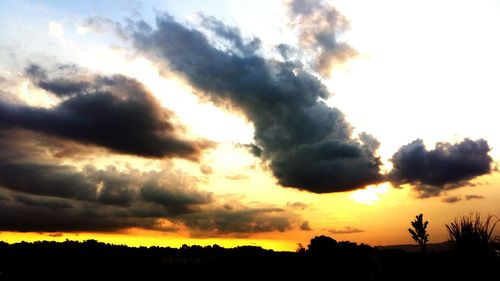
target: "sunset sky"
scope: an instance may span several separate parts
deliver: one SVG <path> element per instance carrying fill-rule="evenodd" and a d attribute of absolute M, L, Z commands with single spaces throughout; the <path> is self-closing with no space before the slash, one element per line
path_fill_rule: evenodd
<path fill-rule="evenodd" d="M 233 246 L 257 245 L 278 250 L 292 250 L 319 234 L 370 245 L 406 244 L 413 243 L 407 230 L 412 219 L 421 212 L 429 222 L 430 243 L 446 241 L 445 225 L 458 216 L 476 212 L 500 216 L 500 177 L 497 162 L 500 158 L 500 135 L 498 131 L 500 83 L 500 1 L 420 1 L 359 0 L 221 1 L 207 0 L 177 1 L 28 1 L 0 0 L 0 240 L 8 242 L 46 240 L 58 241 L 95 239 L 116 244 L 177 246 L 188 244 Z"/>

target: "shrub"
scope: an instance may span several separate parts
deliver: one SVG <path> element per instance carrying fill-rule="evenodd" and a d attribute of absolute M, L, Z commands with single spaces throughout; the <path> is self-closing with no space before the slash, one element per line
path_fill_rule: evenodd
<path fill-rule="evenodd" d="M 493 221 L 494 216 L 488 215 L 485 220 L 482 220 L 480 214 L 476 213 L 456 219 L 448 225 L 446 224 L 449 236 L 449 240 L 451 243 L 453 248 L 458 254 L 471 257 L 480 256 L 493 255 L 494 251 L 492 235 L 495 228 L 499 220 Z"/>

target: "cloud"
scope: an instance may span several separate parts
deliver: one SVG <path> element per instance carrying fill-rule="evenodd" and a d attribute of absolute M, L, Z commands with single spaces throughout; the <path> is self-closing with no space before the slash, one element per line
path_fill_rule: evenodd
<path fill-rule="evenodd" d="M 280 150 L 274 153 L 271 166 L 280 183 L 285 186 L 304 187 L 304 189 L 318 193 L 325 193 L 337 191 L 345 191 L 363 187 L 368 184 L 378 182 L 380 178 L 378 172 L 379 160 L 375 157 L 358 143 L 353 141 L 348 143 L 346 140 L 327 140 L 311 145 L 302 145 L 293 150 Z"/>
<path fill-rule="evenodd" d="M 299 226 L 300 230 L 306 231 L 310 231 L 313 229 L 310 226 L 308 221 L 304 221 L 300 226 L 300 228 Z"/>
<path fill-rule="evenodd" d="M 207 165 L 201 165 L 200 167 L 200 171 L 205 175 L 209 175 L 213 174 L 213 168 Z"/>
<path fill-rule="evenodd" d="M 176 214 L 189 211 L 196 205 L 201 205 L 211 203 L 213 199 L 210 193 L 200 191 L 195 188 L 196 179 L 177 171 L 173 173 L 166 165 L 162 170 L 143 172 L 130 167 L 125 170 L 119 170 L 112 164 L 103 169 L 99 169 L 89 163 L 82 168 L 77 168 L 73 166 L 55 163 L 53 158 L 47 158 L 51 149 L 50 144 L 45 143 L 41 149 L 36 148 L 37 142 L 32 140 L 18 139 L 14 136 L 0 134 L 0 143 L 3 148 L 0 152 L 0 187 L 19 193 L 44 196 L 51 198 L 61 198 L 127 207 L 132 205 L 139 200 L 148 203 L 153 203 L 163 207 L 168 214 Z M 17 196 L 19 202 L 29 202 L 27 197 Z M 49 204 L 51 199 L 44 199 L 38 204 Z"/>
<path fill-rule="evenodd" d="M 305 203 L 299 202 L 287 202 L 286 206 L 291 208 L 294 209 L 304 210 L 309 207 L 309 205 Z"/>
<path fill-rule="evenodd" d="M 380 146 L 380 142 L 373 136 L 365 132 L 363 132 L 359 134 L 359 138 L 365 148 L 369 151 L 376 151 Z"/>
<path fill-rule="evenodd" d="M 462 200 L 463 199 L 459 196 L 448 196 L 450 197 L 446 197 L 441 200 L 442 202 L 447 203 L 454 203 Z"/>
<path fill-rule="evenodd" d="M 246 208 L 237 210 L 233 209 L 222 208 L 184 215 L 178 218 L 193 231 L 193 236 L 216 236 L 228 234 L 239 234 L 243 237 L 253 233 L 277 231 L 282 232 L 291 229 L 295 220 L 291 214 L 280 208 Z"/>
<path fill-rule="evenodd" d="M 0 185 L 11 190 L 26 193 L 40 195 L 45 195 L 63 198 L 73 198 L 83 200 L 95 200 L 97 195 L 95 186 L 93 182 L 88 180 L 88 175 L 85 173 L 78 173 L 72 167 L 65 165 L 59 165 L 43 163 L 21 162 L 7 162 L 3 161 L 0 164 Z"/>
<path fill-rule="evenodd" d="M 332 6 L 327 1 L 321 0 L 293 0 L 288 3 L 291 25 L 297 29 L 299 33 L 299 43 L 302 49 L 312 53 L 314 58 L 313 67 L 324 76 L 329 76 L 330 72 L 334 65 L 358 54 L 351 46 L 341 40 L 342 36 L 349 27 L 348 21 Z"/>
<path fill-rule="evenodd" d="M 262 148 L 254 144 L 241 144 L 237 145 L 247 149 L 250 153 L 256 157 L 260 158 L 261 157 L 263 153 Z"/>
<path fill-rule="evenodd" d="M 0 204 L 0 230 L 27 232 L 45 232 L 100 231 L 113 231 L 133 227 L 137 227 L 152 228 L 155 224 L 155 218 L 136 217 L 131 214 L 125 214 L 126 208 L 119 206 L 107 205 L 94 202 L 57 198 L 46 196 L 33 195 L 28 193 L 22 193 L 5 189 L 0 186 L 0 193 L 9 198 Z"/>
<path fill-rule="evenodd" d="M 19 93 L 26 81 L 26 79 L 22 73 L 18 72 L 4 71 L 0 71 L 0 102 L 21 103 L 22 101 L 22 94 Z"/>
<path fill-rule="evenodd" d="M 158 101 L 137 81 L 120 75 L 108 76 L 92 76 L 87 79 L 79 77 L 59 77 L 52 79 L 47 78 L 46 71 L 37 66 L 29 66 L 27 72 L 39 86 L 59 96 L 67 96 L 64 100 L 52 108 L 41 108 L 0 102 L 0 128 L 20 128 L 75 141 L 86 144 L 91 144 L 104 147 L 116 152 L 136 155 L 146 157 L 179 157 L 193 159 L 197 158 L 202 149 L 211 146 L 209 142 L 182 139 L 178 133 L 184 129 L 173 122 L 175 117 L 173 113 L 161 107 Z"/>
<path fill-rule="evenodd" d="M 422 140 L 416 140 L 411 143 L 400 148 L 393 156 L 391 160 L 394 166 L 389 175 L 389 179 L 396 185 L 409 184 L 413 185 L 419 197 L 423 198 L 440 195 L 442 191 L 456 188 L 467 185 L 470 180 L 482 175 L 489 174 L 492 170 L 492 159 L 488 154 L 490 148 L 487 142 L 482 139 L 475 141 L 466 139 L 461 142 L 456 144 L 444 143 L 438 143 L 435 148 L 431 150 L 427 150 Z"/>
<path fill-rule="evenodd" d="M 90 157 L 96 152 L 103 153 L 97 148 L 88 148 L 80 144 L 85 142 L 65 130 L 73 130 L 65 122 L 80 129 L 90 125 L 103 131 L 110 130 L 109 138 L 119 138 L 123 127 L 130 131 L 134 121 L 129 118 L 138 118 L 147 123 L 138 126 L 139 133 L 147 135 L 157 126 L 148 122 L 164 124 L 158 127 L 177 128 L 169 123 L 170 113 L 158 107 L 158 103 L 136 81 L 120 76 L 98 76 L 85 73 L 73 66 L 61 66 L 51 72 L 39 67 L 29 67 L 27 72 L 32 82 L 52 93 L 62 101 L 51 108 L 36 108 L 5 100 L 0 103 L 0 199 L 0 230 L 48 232 L 111 231 L 123 230 L 131 227 L 165 231 L 176 231 L 182 228 L 197 236 L 247 236 L 257 232 L 285 231 L 297 225 L 297 216 L 289 211 L 270 206 L 246 206 L 241 204 L 227 208 L 222 199 L 196 187 L 198 180 L 168 166 L 168 160 L 162 159 L 162 170 L 141 171 L 128 166 L 117 168 L 111 164 L 102 169 L 94 166 Z M 144 139 L 127 132 L 125 142 L 139 142 Z M 100 147 L 117 148 L 114 144 L 105 143 Z M 103 105 L 113 105 L 104 111 Z M 84 130 L 87 134 L 93 130 Z"/>
<path fill-rule="evenodd" d="M 236 180 L 234 181 L 248 179 L 248 176 L 244 174 L 229 174 L 224 176 L 226 177 L 224 178 L 231 180 Z"/>
<path fill-rule="evenodd" d="M 61 201 L 56 198 L 68 199 L 125 207 L 129 207 L 139 201 L 147 203 L 153 203 L 163 207 L 164 214 L 168 215 L 193 212 L 194 206 L 207 204 L 212 202 L 212 197 L 210 193 L 202 192 L 193 187 L 189 184 L 177 179 L 180 175 L 175 175 L 167 170 L 158 172 L 151 171 L 146 173 L 131 169 L 120 171 L 113 166 L 109 166 L 105 169 L 98 169 L 88 164 L 84 169 L 80 170 L 68 165 L 49 164 L 34 162 L 27 160 L 12 160 L 1 158 L 3 162 L 0 166 L 0 187 L 22 194 L 39 195 L 37 201 L 29 201 L 34 197 L 27 197 L 19 195 L 14 196 L 17 202 L 37 207 L 66 208 L 72 208 L 65 201 Z"/>
<path fill-rule="evenodd" d="M 234 51 L 238 54 L 243 56 L 252 55 L 261 47 L 261 42 L 259 38 L 254 38 L 249 42 L 245 42 L 241 36 L 239 29 L 235 27 L 231 27 L 226 25 L 221 21 L 212 16 L 207 16 L 200 13 L 201 22 L 201 26 L 205 28 L 219 38 L 229 43 L 229 47 L 230 51 Z"/>
<path fill-rule="evenodd" d="M 462 196 L 456 195 L 458 196 L 451 196 L 443 198 L 441 201 L 445 203 L 454 203 L 462 200 Z M 485 198 L 483 196 L 473 195 L 465 195 L 464 198 L 467 201 L 477 199 L 481 199 Z"/>
<path fill-rule="evenodd" d="M 465 200 L 469 201 L 467 200 L 479 199 L 483 199 L 484 197 L 485 196 L 475 195 L 465 195 Z"/>
<path fill-rule="evenodd" d="M 35 85 L 55 95 L 60 97 L 84 94 L 91 90 L 92 85 L 91 81 L 89 81 L 79 73 L 80 71 L 75 65 L 59 65 L 55 71 L 56 77 L 50 79 L 47 70 L 36 64 L 32 64 L 25 68 L 25 73 Z"/>
<path fill-rule="evenodd" d="M 107 18 L 97 16 L 89 17 L 81 21 L 77 28 L 77 33 L 84 34 L 90 31 L 92 31 L 96 33 L 100 33 L 111 32 L 116 35 L 119 39 L 125 40 L 128 38 L 127 34 L 125 30 L 120 23 L 111 20 Z"/>
<path fill-rule="evenodd" d="M 72 208 L 73 206 L 68 202 L 64 200 L 61 200 L 49 197 L 37 197 L 22 195 L 17 195 L 13 198 L 16 202 L 24 204 L 28 206 L 46 208 L 56 211 L 59 210 Z"/>
<path fill-rule="evenodd" d="M 165 15 L 157 17 L 156 30 L 143 22 L 136 23 L 133 41 L 136 48 L 165 67 L 185 77 L 191 85 L 213 102 L 242 112 L 255 126 L 255 144 L 264 161 L 270 161 L 270 168 L 280 184 L 284 186 L 297 188 L 317 193 L 325 193 L 351 190 L 382 181 L 379 167 L 380 161 L 371 149 L 374 146 L 365 145 L 358 139 L 352 136 L 352 129 L 338 109 L 327 106 L 322 100 L 331 96 L 325 86 L 314 76 L 292 62 L 282 62 L 262 57 L 258 53 L 258 39 L 244 40 L 237 29 L 228 27 L 219 21 L 209 20 L 209 24 L 204 23 L 204 28 L 211 28 L 221 41 L 229 42 L 229 48 L 219 48 L 211 45 L 204 33 L 177 23 L 172 17 Z"/>
<path fill-rule="evenodd" d="M 95 231 L 115 231 L 132 227 L 153 228 L 155 225 L 156 218 L 149 218 L 134 216 L 127 214 L 126 210 L 120 207 L 103 205 L 87 202 L 76 202 L 72 208 L 60 209 L 56 211 L 52 209 L 23 203 L 15 201 L 8 201 L 0 205 L 0 218 L 1 230 L 26 232 L 30 232 L 34 231 L 38 232 Z"/>
<path fill-rule="evenodd" d="M 184 189 L 171 187 L 167 188 L 160 186 L 156 183 L 149 182 L 141 189 L 140 194 L 145 201 L 152 202 L 161 205 L 167 210 L 169 214 L 176 214 L 191 213 L 199 210 L 195 207 L 197 206 L 210 203 L 213 199 L 211 193 L 200 192 L 193 189 L 188 192 Z"/>
<path fill-rule="evenodd" d="M 61 38 L 64 36 L 64 29 L 62 23 L 55 21 L 50 21 L 48 27 L 48 33 L 49 35 L 54 37 Z"/>
<path fill-rule="evenodd" d="M 151 182 L 155 182 L 157 177 L 162 177 L 164 181 L 174 183 L 173 175 L 168 176 L 163 172 L 156 172 L 142 173 L 133 170 L 121 173 L 111 168 L 107 170 L 98 170 L 94 168 L 88 168 L 93 172 L 85 171 L 72 173 L 75 178 L 85 182 L 68 182 L 65 186 L 47 185 L 52 181 L 46 180 L 43 193 L 38 190 L 39 177 L 28 178 L 30 174 L 26 175 L 22 183 L 31 187 L 20 190 L 15 186 L 8 184 L 0 183 L 0 192 L 5 199 L 0 207 L 0 230 L 23 231 L 59 232 L 72 231 L 114 231 L 134 227 L 167 231 L 171 231 L 176 228 L 163 226 L 163 221 L 167 220 L 174 226 L 184 221 L 178 217 L 200 211 L 199 206 L 209 206 L 214 203 L 211 194 L 186 186 L 170 187 L 166 185 L 159 185 L 151 189 Z M 58 189 L 65 188 L 73 190 L 73 186 L 83 186 L 94 188 L 86 192 L 90 195 L 71 194 L 61 193 Z M 120 177 L 120 186 L 116 181 L 116 177 Z"/>
<path fill-rule="evenodd" d="M 0 157 L 1 162 L 0 171 L 0 230 L 19 231 L 63 232 L 82 231 L 115 231 L 134 227 L 164 231 L 174 231 L 183 225 L 195 236 L 213 237 L 222 235 L 244 237 L 258 232 L 285 231 L 291 229 L 296 222 L 296 216 L 287 210 L 271 207 L 251 207 L 240 204 L 227 207 L 210 193 L 196 189 L 197 180 L 167 167 L 160 171 L 142 172 L 131 168 L 121 171 L 112 166 L 100 170 L 89 164 L 81 170 L 69 165 L 49 163 L 49 159 L 43 160 L 43 152 L 36 149 L 16 153 L 16 148 L 29 149 L 29 146 L 10 145 L 4 139 Z"/>
<path fill-rule="evenodd" d="M 338 229 L 334 228 L 328 230 L 330 233 L 335 234 L 348 234 L 364 232 L 364 230 L 357 228 L 355 228 L 350 226 L 346 226 L 342 229 Z"/>
<path fill-rule="evenodd" d="M 138 227 L 150 229 L 168 230 L 161 225 L 161 220 L 166 219 L 172 222 L 178 215 L 198 210 L 197 206 L 213 204 L 212 194 L 195 189 L 194 179 L 182 178 L 182 173 L 169 171 L 168 166 L 160 171 L 142 172 L 131 168 L 121 171 L 111 165 L 101 170 L 89 164 L 80 169 L 70 165 L 56 163 L 49 155 L 50 146 L 37 147 L 37 140 L 18 138 L 10 135 L 11 131 L 1 131 L 0 136 L 0 198 L 4 198 L 0 207 L 0 230 L 56 232 L 67 231 L 113 231 L 133 227 Z M 158 198 L 153 195 L 142 197 L 153 185 L 158 191 Z"/>

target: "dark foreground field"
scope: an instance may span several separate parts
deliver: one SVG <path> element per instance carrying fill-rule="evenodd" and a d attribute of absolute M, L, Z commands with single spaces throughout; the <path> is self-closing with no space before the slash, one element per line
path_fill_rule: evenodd
<path fill-rule="evenodd" d="M 280 280 L 292 279 L 315 280 L 487 280 L 499 280 L 500 260 L 494 255 L 470 256 L 457 254 L 452 251 L 424 253 L 413 253 L 395 249 L 378 248 L 347 242 L 337 242 L 327 236 L 314 237 L 306 248 L 296 252 L 280 252 L 249 246 L 226 249 L 215 245 L 206 247 L 194 246 L 185 246 L 179 249 L 171 248 L 149 247 L 132 248 L 125 246 L 111 245 L 97 242 L 92 240 L 84 242 L 42 242 L 9 244 L 0 242 L 0 280 L 100 280 L 104 279 L 121 280 L 125 279 L 148 280 L 190 280 L 196 278 L 207 280 L 267 280 L 272 278 Z"/>

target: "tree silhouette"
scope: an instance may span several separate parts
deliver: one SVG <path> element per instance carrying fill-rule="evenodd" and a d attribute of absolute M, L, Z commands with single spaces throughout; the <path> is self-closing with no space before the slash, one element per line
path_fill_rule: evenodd
<path fill-rule="evenodd" d="M 428 221 L 423 222 L 423 214 L 418 214 L 420 215 L 417 215 L 415 220 L 411 222 L 413 229 L 411 228 L 408 229 L 412 237 L 420 246 L 422 252 L 425 252 L 427 243 L 428 241 L 429 234 L 427 234 L 426 229 L 428 225 Z"/>

